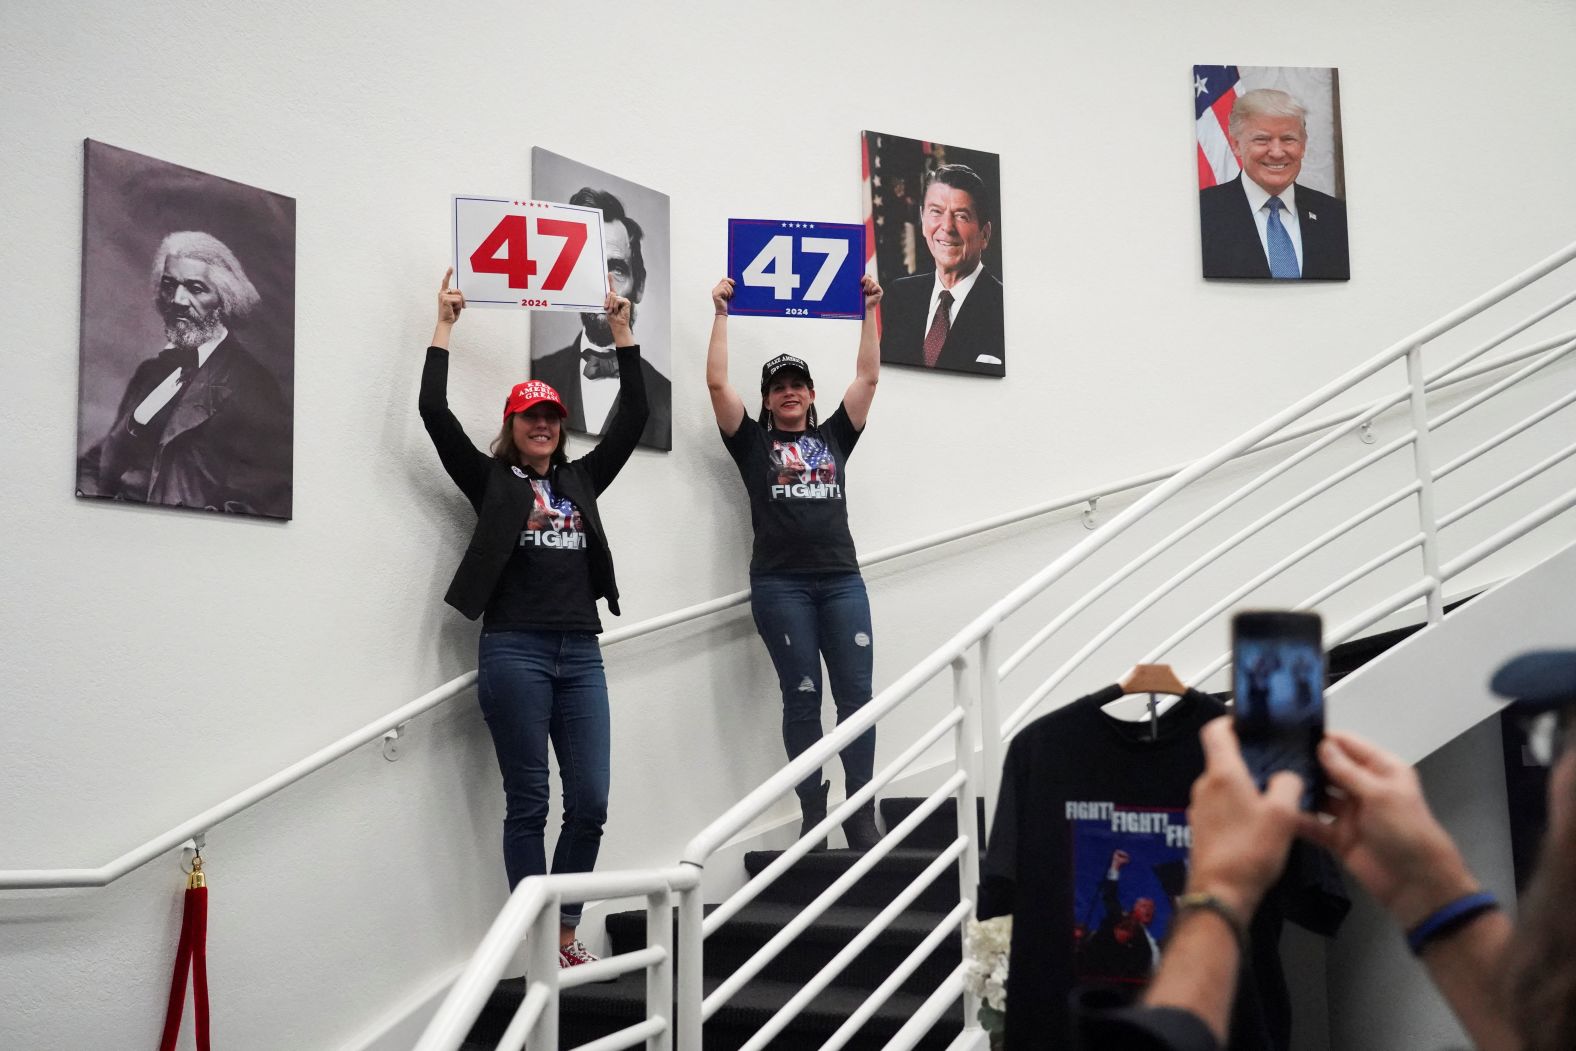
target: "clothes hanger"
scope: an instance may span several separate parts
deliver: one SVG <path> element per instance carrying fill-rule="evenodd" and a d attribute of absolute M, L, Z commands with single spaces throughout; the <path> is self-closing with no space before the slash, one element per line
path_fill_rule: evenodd
<path fill-rule="evenodd" d="M 1149 724 L 1149 740 L 1157 740 L 1159 710 L 1156 695 L 1162 694 L 1180 697 L 1188 691 L 1169 664 L 1139 664 L 1134 666 L 1119 683 L 1124 695 L 1148 694 L 1147 709 Z"/>
<path fill-rule="evenodd" d="M 1119 684 L 1122 688 L 1125 695 L 1139 693 L 1157 693 L 1181 696 L 1188 691 L 1169 664 L 1139 664 L 1134 666 Z"/>

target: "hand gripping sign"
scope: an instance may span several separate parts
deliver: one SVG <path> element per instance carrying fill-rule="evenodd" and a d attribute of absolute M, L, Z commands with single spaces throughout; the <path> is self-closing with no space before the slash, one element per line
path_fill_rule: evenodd
<path fill-rule="evenodd" d="M 455 286 L 465 293 L 466 305 L 573 311 L 601 311 L 608 285 L 601 209 L 566 204 L 480 196 L 454 195 L 453 214 Z"/>
<path fill-rule="evenodd" d="M 731 314 L 831 318 L 864 318 L 861 278 L 865 262 L 865 229 L 863 225 L 773 220 L 730 219 L 728 273 L 736 287 L 728 308 Z"/>

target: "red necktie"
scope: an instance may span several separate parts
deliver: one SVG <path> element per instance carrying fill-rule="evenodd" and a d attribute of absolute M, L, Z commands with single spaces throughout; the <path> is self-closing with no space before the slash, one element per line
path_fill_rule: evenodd
<path fill-rule="evenodd" d="M 923 342 L 924 363 L 926 367 L 934 367 L 942 350 L 950 331 L 950 307 L 954 296 L 944 288 L 940 293 L 936 313 Z"/>

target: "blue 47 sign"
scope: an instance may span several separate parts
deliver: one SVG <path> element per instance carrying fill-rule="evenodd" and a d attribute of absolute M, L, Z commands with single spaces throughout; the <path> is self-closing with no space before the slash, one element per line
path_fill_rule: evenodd
<path fill-rule="evenodd" d="M 772 220 L 730 219 L 728 274 L 736 283 L 729 313 L 762 316 L 832 318 L 864 318 L 861 278 L 865 257 L 864 225 Z"/>

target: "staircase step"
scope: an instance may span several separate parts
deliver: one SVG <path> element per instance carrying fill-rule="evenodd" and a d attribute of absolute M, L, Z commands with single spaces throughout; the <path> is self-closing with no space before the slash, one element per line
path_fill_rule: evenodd
<path fill-rule="evenodd" d="M 956 800 L 950 798 L 945 800 L 914 829 L 903 841 L 905 847 L 913 848 L 925 847 L 939 849 L 951 844 L 957 836 Z M 894 797 L 879 800 L 879 809 L 886 829 L 890 829 L 909 816 L 924 800 L 917 797 Z M 984 843 L 985 816 L 983 799 L 976 798 L 977 827 L 981 844 Z"/>
<path fill-rule="evenodd" d="M 801 984 L 809 980 L 878 915 L 877 907 L 832 906 L 760 972 L 754 981 L 778 981 Z M 801 912 L 799 904 L 754 902 L 744 908 L 706 940 L 705 967 L 707 976 L 721 978 L 733 973 Z M 900 915 L 850 962 L 837 978 L 838 983 L 868 990 L 880 984 L 944 918 L 944 913 L 909 909 Z M 961 950 L 958 935 L 944 938 L 902 987 L 906 991 L 921 993 L 934 989 L 960 962 Z M 646 946 L 646 916 L 638 910 L 608 916 L 607 929 L 614 953 L 632 952 Z"/>
<path fill-rule="evenodd" d="M 886 905 L 938 856 L 938 849 L 910 847 L 911 835 L 902 847 L 893 850 L 848 890 L 838 901 L 843 905 Z M 865 855 L 861 851 L 829 850 L 806 855 L 762 893 L 756 900 L 808 904 Z M 914 903 L 917 908 L 947 911 L 959 901 L 958 880 L 955 868 L 938 876 Z M 756 851 L 745 854 L 745 869 L 752 878 L 781 856 L 782 851 Z"/>
<path fill-rule="evenodd" d="M 580 987 L 562 992 L 560 1015 L 560 1047 L 575 1047 L 639 1022 L 645 1015 L 645 976 L 640 973 L 623 976 L 615 982 Z M 705 1051 L 736 1051 L 802 987 L 797 983 L 755 981 L 741 990 L 704 1025 Z M 820 994 L 771 1044 L 773 1051 L 808 1051 L 820 1046 L 862 1003 L 868 991 L 833 987 Z M 518 978 L 501 982 L 462 1046 L 469 1051 L 494 1048 L 524 996 L 524 979 Z M 924 1002 L 925 996 L 898 992 L 883 1005 L 847 1046 L 852 1051 L 872 1051 L 883 1047 Z M 961 999 L 917 1046 L 928 1051 L 944 1051 L 962 1029 Z M 720 983 L 710 978 L 704 984 L 708 994 Z"/>
<path fill-rule="evenodd" d="M 956 801 L 947 800 L 776 959 L 704 1025 L 706 1051 L 737 1051 L 747 1040 L 957 836 Z M 770 1044 L 773 1051 L 807 1051 L 820 1046 L 959 899 L 955 870 L 941 873 L 916 901 Z M 864 855 L 852 850 L 830 850 L 808 855 L 707 940 L 705 989 L 708 993 Z M 560 1046 L 573 1048 L 638 1022 L 645 1014 L 645 975 L 637 972 L 612 982 L 564 991 L 561 1001 Z M 960 951 L 958 938 L 950 935 L 846 1047 L 858 1051 L 883 1048 L 957 962 Z M 501 981 L 463 1046 L 466 1051 L 492 1050 L 524 996 L 524 980 Z M 1332 683 L 1417 630 L 1411 626 L 1342 645 L 1329 653 Z M 614 952 L 627 952 L 645 945 L 645 912 L 635 911 L 608 916 L 607 927 Z M 962 1029 L 962 1005 L 959 1001 L 918 1046 L 929 1051 L 946 1051 Z M 913 812 L 921 799 L 896 797 L 879 801 L 882 822 L 889 830 Z M 782 854 L 780 850 L 747 853 L 745 868 L 752 878 Z M 983 843 L 984 804 L 977 800 L 977 817 Z"/>

